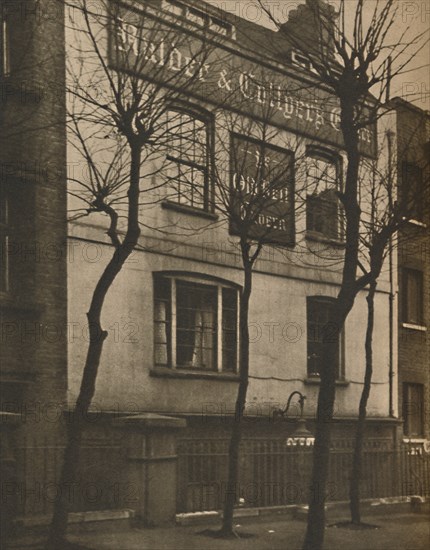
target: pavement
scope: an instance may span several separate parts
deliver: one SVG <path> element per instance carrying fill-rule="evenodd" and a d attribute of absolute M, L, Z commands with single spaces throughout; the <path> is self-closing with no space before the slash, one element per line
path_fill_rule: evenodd
<path fill-rule="evenodd" d="M 244 538 L 220 539 L 209 535 L 218 529 L 216 524 L 208 525 L 177 526 L 159 528 L 132 528 L 109 532 L 99 530 L 92 532 L 76 532 L 68 536 L 70 547 L 57 550 L 229 550 L 301 550 L 306 524 L 304 520 L 285 518 L 268 518 L 262 519 L 248 518 L 236 523 L 236 531 Z M 324 550 L 428 550 L 430 546 L 430 518 L 428 514 L 418 513 L 402 513 L 381 515 L 363 518 L 362 520 L 378 527 L 359 530 L 345 527 L 338 524 L 327 524 L 325 535 Z M 43 540 L 29 537 L 14 541 L 8 548 L 12 550 L 36 550 L 43 549 Z"/>

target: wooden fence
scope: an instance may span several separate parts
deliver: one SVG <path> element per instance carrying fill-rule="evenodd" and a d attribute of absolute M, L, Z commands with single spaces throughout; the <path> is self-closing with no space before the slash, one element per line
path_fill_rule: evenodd
<path fill-rule="evenodd" d="M 124 455 L 124 449 L 121 445 L 104 441 L 91 444 L 84 444 L 81 450 L 81 457 L 78 469 L 77 481 L 72 486 L 65 488 L 60 488 L 58 482 L 65 447 L 52 438 L 32 439 L 28 438 L 24 445 L 19 446 L 15 452 L 16 460 L 15 507 L 17 515 L 49 515 L 58 490 L 65 490 L 70 503 L 70 511 L 102 510 L 120 508 L 127 487 L 123 477 L 125 460 Z"/>
<path fill-rule="evenodd" d="M 312 448 L 286 447 L 284 440 L 250 439 L 242 441 L 240 456 L 240 476 L 236 491 L 245 507 L 262 507 L 303 503 L 307 502 L 312 459 Z M 228 441 L 216 439 L 194 440 L 180 440 L 178 447 L 178 512 L 189 512 L 221 509 L 227 491 L 231 489 L 227 485 Z M 394 451 L 388 440 L 368 440 L 363 451 L 363 473 L 361 485 L 361 498 L 396 497 L 414 495 L 430 496 L 430 454 L 413 454 L 407 445 Z M 337 441 L 330 455 L 329 478 L 326 495 L 328 501 L 348 500 L 349 484 L 352 460 L 352 447 L 350 442 Z"/>
<path fill-rule="evenodd" d="M 312 448 L 287 447 L 283 439 L 243 439 L 240 455 L 240 475 L 236 491 L 245 507 L 262 507 L 306 503 L 312 462 Z M 72 511 L 115 509 L 134 506 L 130 499 L 132 489 L 126 476 L 126 447 L 121 440 L 105 437 L 98 440 L 88 438 L 82 448 L 78 479 L 74 486 L 67 489 Z M 177 512 L 189 512 L 222 509 L 226 492 L 231 489 L 227 485 L 228 439 L 180 439 L 178 443 Z M 363 453 L 363 474 L 361 486 L 361 498 L 393 497 L 415 495 L 430 496 L 430 454 L 413 453 L 408 445 L 393 451 L 391 440 L 367 440 Z M 47 438 L 28 440 L 16 450 L 16 482 L 4 489 L 8 503 L 15 502 L 14 508 L 17 515 L 30 515 L 49 514 L 59 487 L 58 482 L 64 447 Z M 326 494 L 329 501 L 347 501 L 352 458 L 351 444 L 347 441 L 336 441 L 330 455 L 329 481 Z"/>

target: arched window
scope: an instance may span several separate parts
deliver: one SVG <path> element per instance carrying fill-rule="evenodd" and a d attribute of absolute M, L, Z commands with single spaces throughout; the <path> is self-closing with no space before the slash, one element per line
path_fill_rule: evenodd
<path fill-rule="evenodd" d="M 239 296 L 238 287 L 221 281 L 187 274 L 156 273 L 154 277 L 154 360 L 156 366 L 226 372 L 236 372 L 238 356 L 238 302 Z"/>

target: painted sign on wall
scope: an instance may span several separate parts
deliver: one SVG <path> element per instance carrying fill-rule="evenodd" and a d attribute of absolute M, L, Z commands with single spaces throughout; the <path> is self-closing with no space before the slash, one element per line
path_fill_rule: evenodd
<path fill-rule="evenodd" d="M 233 134 L 231 142 L 230 167 L 231 178 L 230 231 L 234 234 L 243 234 L 266 243 L 285 245 L 294 245 L 294 180 L 293 175 L 294 155 L 290 152 L 263 142 Z"/>
<path fill-rule="evenodd" d="M 268 68 L 215 44 L 209 37 L 198 37 L 183 28 L 175 27 L 147 14 L 125 11 L 110 29 L 110 63 L 114 68 L 141 75 L 152 80 L 180 90 L 185 94 L 264 120 L 287 130 L 342 147 L 342 135 L 340 129 L 339 100 L 326 90 L 272 68 Z M 361 130 L 360 137 L 361 152 L 370 156 L 375 156 L 376 138 L 375 124 Z"/>

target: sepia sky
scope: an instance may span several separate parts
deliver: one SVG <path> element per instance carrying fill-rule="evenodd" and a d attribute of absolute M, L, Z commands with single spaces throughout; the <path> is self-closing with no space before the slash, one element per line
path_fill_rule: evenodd
<path fill-rule="evenodd" d="M 410 53 L 416 51 L 413 41 L 421 34 L 425 33 L 426 44 L 417 55 L 414 55 L 408 68 L 402 75 L 394 80 L 391 91 L 391 97 L 399 96 L 413 103 L 423 109 L 430 109 L 430 46 L 428 42 L 430 23 L 430 0 L 395 0 L 397 12 L 395 22 L 391 32 L 387 37 L 386 43 L 390 45 L 397 44 L 404 32 L 403 41 L 411 44 Z M 231 13 L 262 25 L 274 28 L 273 24 L 261 8 L 257 0 L 206 0 L 206 1 Z M 301 4 L 306 0 L 264 0 L 265 7 L 269 8 L 275 20 L 282 22 L 287 20 L 289 11 Z M 385 0 L 365 0 L 364 5 L 365 14 L 370 19 L 376 4 L 384 5 Z M 357 0 L 346 0 L 351 7 L 346 13 L 346 24 L 350 13 L 350 23 L 352 23 Z M 339 5 L 339 0 L 327 0 L 336 9 Z"/>

